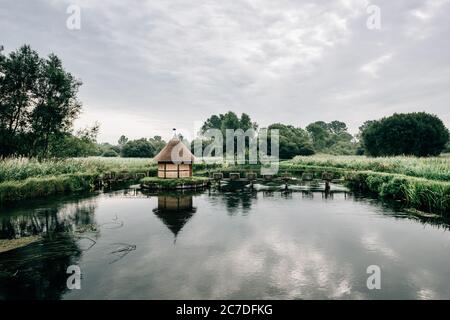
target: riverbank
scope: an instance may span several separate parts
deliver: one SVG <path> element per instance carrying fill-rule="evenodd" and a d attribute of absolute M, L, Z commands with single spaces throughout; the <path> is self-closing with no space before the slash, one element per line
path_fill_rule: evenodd
<path fill-rule="evenodd" d="M 34 159 L 16 158 L 4 159 L 0 161 L 0 204 L 4 203 L 67 193 L 93 190 L 98 187 L 97 183 L 103 179 L 106 175 L 124 175 L 133 176 L 137 173 L 143 173 L 146 175 L 156 175 L 157 169 L 156 165 L 151 159 L 119 158 L 109 158 L 91 157 L 93 158 L 53 159 L 38 161 Z"/>
<path fill-rule="evenodd" d="M 343 178 L 348 186 L 354 190 L 371 193 L 381 198 L 395 200 L 410 208 L 426 212 L 439 214 L 446 217 L 450 217 L 450 157 L 446 156 L 426 158 L 404 157 L 370 158 L 359 156 L 334 156 L 318 155 L 310 157 L 297 157 L 290 161 L 283 162 L 280 166 L 280 170 L 292 173 L 304 171 L 326 171 L 332 173 L 335 178 Z"/>
<path fill-rule="evenodd" d="M 409 208 L 450 217 L 450 157 L 417 158 L 411 157 L 369 158 L 361 156 L 339 156 L 317 155 L 308 157 L 298 157 L 280 163 L 278 175 L 300 176 L 304 173 L 312 173 L 313 177 L 320 179 L 324 172 L 332 175 L 333 179 L 342 179 L 354 190 L 373 193 L 381 198 L 396 200 Z M 75 159 L 38 161 L 25 159 L 5 159 L 0 162 L 0 203 L 10 202 L 65 193 L 92 190 L 96 188 L 96 181 L 102 180 L 106 175 L 125 173 L 129 175 L 145 172 L 144 186 L 153 185 L 158 166 L 151 159 L 129 158 L 104 158 L 94 157 Z M 251 166 L 209 165 L 197 162 L 194 166 L 194 173 L 198 176 L 207 176 L 217 171 L 226 173 L 237 172 L 243 177 L 251 170 L 259 175 L 260 166 Z M 166 182 L 163 186 L 172 184 L 176 182 Z M 195 181 L 195 184 L 204 182 Z"/>

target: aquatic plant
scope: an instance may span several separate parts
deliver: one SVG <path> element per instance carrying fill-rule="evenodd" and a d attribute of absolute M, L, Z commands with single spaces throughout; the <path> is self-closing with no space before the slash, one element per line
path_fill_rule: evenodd
<path fill-rule="evenodd" d="M 403 203 L 407 206 L 413 208 L 426 212 L 440 213 L 444 216 L 450 216 L 450 182 L 438 181 L 430 180 L 422 178 L 411 177 L 404 175 L 367 171 L 349 172 L 346 176 L 346 180 L 350 187 L 364 191 L 368 191 L 380 196 L 380 197 L 395 200 Z"/>

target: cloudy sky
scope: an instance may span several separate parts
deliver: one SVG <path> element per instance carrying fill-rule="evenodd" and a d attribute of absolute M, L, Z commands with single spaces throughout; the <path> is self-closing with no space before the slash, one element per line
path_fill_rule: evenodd
<path fill-rule="evenodd" d="M 390 0 L 372 2 L 364 0 L 318 1 L 282 0 L 244 0 L 236 1 L 160 0 L 134 1 L 104 0 L 0 0 L 0 42 L 7 53 L 26 43 L 43 55 L 53 52 L 61 57 L 66 68 L 84 82 L 79 94 L 85 109 L 76 123 L 76 127 L 84 127 L 98 121 L 101 125 L 100 141 L 116 142 L 121 133 L 133 138 L 161 135 L 168 138 L 174 126 L 188 136 L 196 121 L 202 121 L 211 115 L 232 110 L 239 114 L 245 112 L 261 125 L 280 122 L 303 127 L 315 120 L 340 120 L 346 122 L 353 133 L 366 120 L 379 118 L 397 112 L 425 111 L 437 114 L 450 128 L 450 0 Z M 66 25 L 70 4 L 78 5 L 81 11 L 81 30 L 70 30 Z M 379 6 L 381 15 L 381 29 L 369 29 L 366 22 L 374 12 L 367 9 L 372 5 Z"/>

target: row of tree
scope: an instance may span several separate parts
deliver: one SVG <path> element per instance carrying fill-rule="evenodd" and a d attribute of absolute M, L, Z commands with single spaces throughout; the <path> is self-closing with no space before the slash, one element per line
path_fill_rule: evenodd
<path fill-rule="evenodd" d="M 81 111 L 81 102 L 76 98 L 81 82 L 68 72 L 64 70 L 60 59 L 52 54 L 43 59 L 28 46 L 24 46 L 6 56 L 0 54 L 0 157 L 15 155 L 34 157 L 82 157 L 91 155 L 134 157 L 154 157 L 167 143 L 159 136 L 134 140 L 128 140 L 125 136 L 121 136 L 116 146 L 106 143 L 100 144 L 96 142 L 99 129 L 98 125 L 73 133 L 73 122 Z M 305 129 L 275 122 L 266 129 L 278 129 L 280 134 L 279 143 L 279 155 L 281 159 L 289 159 L 298 155 L 311 155 L 315 153 L 323 153 L 339 155 L 362 154 L 373 156 L 409 155 L 424 156 L 437 155 L 446 150 L 450 151 L 449 140 L 449 132 L 438 116 L 422 113 L 398 114 L 375 121 L 368 121 L 360 127 L 360 132 L 355 138 L 350 134 L 345 123 L 338 121 L 327 122 L 319 121 L 309 124 Z M 258 124 L 252 121 L 248 114 L 242 112 L 241 117 L 230 111 L 224 114 L 213 115 L 206 120 L 200 130 L 203 135 L 210 129 L 218 129 L 226 138 L 226 129 L 254 130 L 256 135 Z M 213 142 L 213 137 L 201 137 L 203 147 Z"/>
<path fill-rule="evenodd" d="M 135 140 L 129 140 L 126 136 L 122 135 L 119 139 L 117 145 L 113 145 L 106 143 L 102 144 L 102 156 L 109 157 L 115 157 L 119 156 L 126 157 L 139 157 L 144 158 L 153 157 L 163 149 L 166 143 L 161 136 L 155 136 L 152 138 L 143 138 Z"/>
<path fill-rule="evenodd" d="M 279 155 L 281 159 L 290 159 L 297 155 L 311 155 L 317 153 L 340 154 L 356 154 L 359 144 L 348 131 L 346 124 L 339 121 L 333 121 L 329 123 L 318 121 L 309 125 L 304 129 L 280 123 L 275 123 L 268 126 L 269 134 L 271 129 L 277 129 L 279 132 Z M 213 115 L 206 120 L 201 130 L 203 134 L 209 129 L 220 129 L 224 138 L 226 135 L 226 129 L 241 129 L 245 132 L 249 129 L 257 130 L 258 124 L 252 121 L 249 115 L 244 113 L 239 117 L 233 112 L 230 111 L 224 114 Z M 212 143 L 210 138 L 203 139 L 204 144 Z"/>

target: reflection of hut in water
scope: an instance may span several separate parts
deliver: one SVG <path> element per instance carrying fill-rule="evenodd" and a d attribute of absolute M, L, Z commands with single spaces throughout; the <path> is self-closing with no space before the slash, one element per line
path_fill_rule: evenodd
<path fill-rule="evenodd" d="M 182 194 L 178 195 L 158 195 L 158 207 L 153 210 L 156 216 L 171 230 L 175 237 L 177 236 L 180 231 L 193 215 L 196 211 L 196 209 L 193 205 L 193 199 L 192 195 L 185 195 Z"/>

